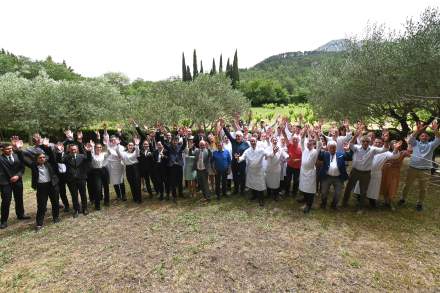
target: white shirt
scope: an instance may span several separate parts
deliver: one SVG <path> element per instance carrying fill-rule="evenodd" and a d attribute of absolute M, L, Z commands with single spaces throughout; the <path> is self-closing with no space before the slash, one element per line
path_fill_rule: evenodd
<path fill-rule="evenodd" d="M 48 168 L 43 164 L 44 165 L 39 165 L 37 166 L 39 174 L 38 181 L 38 183 L 47 183 L 51 181 L 51 180 Z"/>
<path fill-rule="evenodd" d="M 100 169 L 106 166 L 107 164 L 107 159 L 109 156 L 109 154 L 107 153 L 100 153 L 99 155 L 93 154 L 92 155 L 92 168 L 95 169 Z"/>
<path fill-rule="evenodd" d="M 358 145 L 350 144 L 350 149 L 354 152 L 353 157 L 352 168 L 356 169 L 360 171 L 371 171 L 372 167 L 372 161 L 375 155 L 389 150 L 385 148 L 379 148 L 372 146 L 367 147 L 367 149 L 363 149 L 361 145 Z"/>
<path fill-rule="evenodd" d="M 134 164 L 138 163 L 139 152 L 139 146 L 135 146 L 135 151 L 131 153 L 130 153 L 126 151 L 122 151 L 122 152 L 118 149 L 117 148 L 117 153 L 119 154 L 123 161 L 126 166 L 134 165 Z"/>
<path fill-rule="evenodd" d="M 340 172 L 337 163 L 337 154 L 335 153 L 334 155 L 330 154 L 330 162 L 329 169 L 327 173 L 330 176 L 340 176 Z"/>

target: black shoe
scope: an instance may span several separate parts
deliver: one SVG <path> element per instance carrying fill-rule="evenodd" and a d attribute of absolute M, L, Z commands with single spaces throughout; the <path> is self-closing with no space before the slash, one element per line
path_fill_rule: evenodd
<path fill-rule="evenodd" d="M 59 204 L 59 209 L 63 209 L 64 207 L 64 205 L 63 204 Z"/>
<path fill-rule="evenodd" d="M 58 223 L 62 220 L 59 218 L 54 218 L 53 221 L 53 223 Z"/>
<path fill-rule="evenodd" d="M 0 223 L 0 229 L 4 229 L 7 228 L 8 224 L 7 226 L 7 222 L 2 222 L 4 223 Z"/>
<path fill-rule="evenodd" d="M 96 206 L 95 209 L 96 210 L 98 211 L 102 209 L 101 208 L 100 206 Z"/>
<path fill-rule="evenodd" d="M 78 211 L 74 211 L 73 214 L 73 218 L 77 218 L 79 216 L 79 212 Z"/>
<path fill-rule="evenodd" d="M 123 201 L 127 201 L 127 197 L 125 196 L 124 196 L 120 199 Z"/>
<path fill-rule="evenodd" d="M 64 213 L 66 213 L 70 212 L 70 208 L 68 207 L 64 207 L 64 211 L 63 209 Z"/>
<path fill-rule="evenodd" d="M 321 209 L 326 209 L 327 203 L 326 202 L 322 202 L 320 206 Z"/>
<path fill-rule="evenodd" d="M 420 203 L 416 205 L 416 210 L 419 212 L 423 211 L 423 208 L 422 203 L 421 205 Z"/>
<path fill-rule="evenodd" d="M 26 215 L 23 215 L 16 218 L 19 220 L 26 220 L 31 219 L 31 217 Z"/>
<path fill-rule="evenodd" d="M 37 225 L 36 227 L 35 225 L 35 230 L 36 232 L 40 231 L 43 227 L 44 226 Z"/>
<path fill-rule="evenodd" d="M 296 201 L 299 203 L 305 203 L 306 202 L 305 198 L 298 198 Z"/>
<path fill-rule="evenodd" d="M 307 205 L 303 208 L 304 215 L 305 214 L 306 214 L 310 213 L 311 207 Z"/>
<path fill-rule="evenodd" d="M 261 199 L 259 201 L 259 206 L 262 207 L 264 206 L 264 201 L 265 200 Z"/>
<path fill-rule="evenodd" d="M 402 206 L 407 202 L 403 199 L 400 199 L 398 202 L 398 206 Z"/>
<path fill-rule="evenodd" d="M 83 210 L 83 215 L 88 215 L 89 213 L 87 209 Z"/>

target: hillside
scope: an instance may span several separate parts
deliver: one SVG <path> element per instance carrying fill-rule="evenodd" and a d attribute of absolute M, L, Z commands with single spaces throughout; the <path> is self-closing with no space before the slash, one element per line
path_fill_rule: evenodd
<path fill-rule="evenodd" d="M 272 80 L 279 83 L 287 92 L 290 98 L 291 102 L 300 102 L 305 101 L 309 92 L 309 81 L 312 68 L 321 62 L 325 58 L 329 56 L 343 56 L 343 40 L 335 40 L 324 45 L 313 51 L 297 52 L 288 52 L 275 55 L 269 57 L 250 68 L 241 70 L 240 75 L 240 79 L 244 85 L 255 80 Z"/>

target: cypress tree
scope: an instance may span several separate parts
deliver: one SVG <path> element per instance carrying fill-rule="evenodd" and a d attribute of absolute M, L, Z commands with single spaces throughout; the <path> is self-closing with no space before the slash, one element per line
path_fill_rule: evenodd
<path fill-rule="evenodd" d="M 215 75 L 217 73 L 216 68 L 215 60 L 213 57 L 212 67 L 210 73 L 210 75 Z"/>
<path fill-rule="evenodd" d="M 196 51 L 194 48 L 193 57 L 193 79 L 197 79 L 196 78 L 198 75 L 197 62 L 197 58 Z"/>
<path fill-rule="evenodd" d="M 226 70 L 226 76 L 232 79 L 231 73 L 231 69 L 230 62 L 229 58 L 227 59 Z"/>
<path fill-rule="evenodd" d="M 219 72 L 220 74 L 223 73 L 223 67 L 222 54 L 220 55 L 219 68 Z"/>
<path fill-rule="evenodd" d="M 237 88 L 239 81 L 239 75 L 238 62 L 237 51 L 236 49 L 234 56 L 234 58 L 232 68 L 232 86 L 233 88 Z"/>
<path fill-rule="evenodd" d="M 182 53 L 182 81 L 186 81 L 187 74 L 186 70 L 187 66 L 186 65 L 184 53 Z"/>
<path fill-rule="evenodd" d="M 187 66 L 186 70 L 187 78 L 186 76 L 186 81 L 192 81 L 192 77 L 190 68 L 191 67 Z"/>
<path fill-rule="evenodd" d="M 203 74 L 204 73 L 202 59 L 200 62 L 200 74 Z"/>

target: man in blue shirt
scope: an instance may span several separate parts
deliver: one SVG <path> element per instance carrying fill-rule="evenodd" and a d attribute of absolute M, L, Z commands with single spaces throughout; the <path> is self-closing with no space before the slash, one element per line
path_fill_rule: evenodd
<path fill-rule="evenodd" d="M 434 151 L 440 144 L 440 134 L 437 121 L 434 121 L 431 126 L 432 130 L 434 131 L 435 137 L 433 141 L 429 141 L 430 137 L 425 131 L 428 125 L 423 126 L 420 124 L 417 125 L 417 131 L 410 136 L 408 143 L 412 147 L 413 151 L 409 165 L 405 185 L 399 205 L 403 205 L 412 186 L 416 181 L 418 182 L 419 192 L 416 208 L 417 211 L 423 211 L 423 203 L 432 166 L 432 160 Z M 419 140 L 416 140 L 418 136 Z"/>
<path fill-rule="evenodd" d="M 221 184 L 222 192 L 222 196 L 226 196 L 227 182 L 227 177 L 229 169 L 231 162 L 231 156 L 228 150 L 223 149 L 222 141 L 218 140 L 217 145 L 217 150 L 213 152 L 212 159 L 213 165 L 216 173 L 215 176 L 215 191 L 217 196 L 217 200 L 221 199 L 220 198 L 220 182 Z"/>
<path fill-rule="evenodd" d="M 235 132 L 235 138 L 233 138 L 229 131 L 225 126 L 224 119 L 219 119 L 220 126 L 223 130 L 225 134 L 231 142 L 232 146 L 233 159 L 231 165 L 233 175 L 234 187 L 234 194 L 241 193 L 239 194 L 243 195 L 245 190 L 246 176 L 246 161 L 239 162 L 236 157 L 242 156 L 245 150 L 249 148 L 249 144 L 244 140 L 243 134 L 240 130 Z"/>

